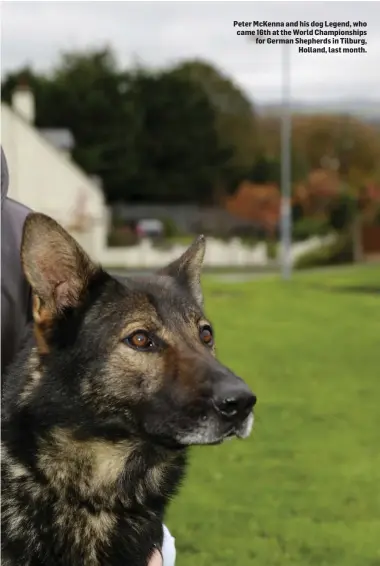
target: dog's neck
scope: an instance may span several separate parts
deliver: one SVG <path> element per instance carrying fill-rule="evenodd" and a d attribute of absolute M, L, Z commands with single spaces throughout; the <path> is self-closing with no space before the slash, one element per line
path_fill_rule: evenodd
<path fill-rule="evenodd" d="M 125 441 L 114 444 L 100 440 L 91 440 L 81 441 L 77 440 L 69 429 L 55 428 L 40 444 L 37 460 L 37 466 L 44 475 L 50 484 L 58 493 L 63 494 L 74 488 L 83 499 L 91 499 L 96 498 L 100 495 L 116 496 L 127 460 L 132 457 L 133 447 Z"/>
<path fill-rule="evenodd" d="M 145 498 L 152 494 L 158 495 L 167 470 L 172 463 L 170 456 L 166 458 L 155 458 L 148 466 L 143 458 L 142 453 L 143 448 L 137 443 L 130 440 L 121 440 L 116 442 L 100 439 L 78 440 L 70 429 L 56 428 L 49 434 L 48 439 L 41 442 L 37 460 L 37 466 L 44 475 L 53 489 L 62 495 L 75 492 L 81 500 L 91 502 L 98 502 L 111 507 L 117 502 L 122 502 L 123 506 L 127 507 L 146 504 Z"/>

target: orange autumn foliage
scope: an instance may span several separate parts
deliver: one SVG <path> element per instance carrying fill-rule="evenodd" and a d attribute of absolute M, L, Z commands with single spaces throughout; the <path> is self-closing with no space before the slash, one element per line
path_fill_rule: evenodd
<path fill-rule="evenodd" d="M 341 181 L 337 173 L 329 170 L 317 169 L 310 173 L 304 182 L 300 183 L 295 187 L 294 192 L 293 203 L 301 205 L 304 215 L 309 216 L 324 216 L 330 206 L 341 191 Z"/>
<path fill-rule="evenodd" d="M 280 195 L 279 188 L 275 185 L 257 185 L 245 180 L 239 187 L 234 195 L 226 199 L 225 206 L 226 210 L 232 214 L 246 220 L 249 220 L 258 224 L 265 228 L 269 232 L 273 232 L 279 222 L 280 208 Z"/>
<path fill-rule="evenodd" d="M 279 187 L 274 184 L 258 185 L 245 180 L 238 188 L 235 194 L 225 200 L 225 207 L 228 212 L 242 219 L 251 221 L 263 227 L 269 234 L 274 232 L 280 221 L 281 193 Z M 304 217 L 327 219 L 331 209 L 343 193 L 345 187 L 338 173 L 330 170 L 317 169 L 309 173 L 305 181 L 295 186 L 293 190 L 292 205 L 301 205 Z M 369 182 L 364 185 L 358 196 L 358 203 L 360 211 L 369 219 L 373 218 L 380 205 L 380 187 L 378 183 Z"/>
<path fill-rule="evenodd" d="M 380 184 L 373 182 L 369 182 L 360 190 L 358 200 L 358 204 L 363 216 L 364 220 L 370 223 L 376 218 L 379 212 L 380 208 Z"/>

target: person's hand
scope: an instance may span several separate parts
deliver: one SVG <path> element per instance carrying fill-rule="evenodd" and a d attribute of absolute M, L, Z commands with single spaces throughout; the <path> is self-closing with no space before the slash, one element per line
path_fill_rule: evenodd
<path fill-rule="evenodd" d="M 163 539 L 162 552 L 157 547 L 154 553 L 150 559 L 147 566 L 175 566 L 176 553 L 175 544 L 175 539 L 174 539 L 165 525 L 163 525 L 163 532 L 164 536 Z M 163 561 L 165 556 L 165 562 Z"/>
<path fill-rule="evenodd" d="M 159 550 L 157 548 L 150 560 L 148 566 L 163 566 L 163 559 L 161 554 Z"/>

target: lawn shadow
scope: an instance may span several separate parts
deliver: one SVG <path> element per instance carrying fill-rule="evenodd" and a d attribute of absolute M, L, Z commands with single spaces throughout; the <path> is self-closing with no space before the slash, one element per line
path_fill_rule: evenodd
<path fill-rule="evenodd" d="M 310 286 L 316 289 L 338 293 L 372 295 L 376 296 L 380 298 L 380 285 L 349 285 L 351 286 L 343 285 L 339 286 L 333 285 L 331 286 L 323 284 L 311 284 Z"/>
<path fill-rule="evenodd" d="M 338 291 L 336 292 L 351 293 L 367 294 L 374 295 L 380 297 L 380 286 L 369 286 L 364 285 L 360 286 L 342 286 L 333 288 L 333 290 Z"/>

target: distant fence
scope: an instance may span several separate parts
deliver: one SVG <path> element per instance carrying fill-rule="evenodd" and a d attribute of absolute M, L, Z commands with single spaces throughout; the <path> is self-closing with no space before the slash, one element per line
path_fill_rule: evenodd
<path fill-rule="evenodd" d="M 117 248 L 104 247 L 96 259 L 106 268 L 158 268 L 176 259 L 186 250 L 187 246 L 176 244 L 167 249 L 155 247 L 151 241 L 143 239 L 138 245 L 129 247 Z M 213 238 L 208 237 L 204 265 L 208 267 L 271 267 L 277 260 L 270 259 L 266 243 L 261 243 L 251 246 L 245 244 L 236 238 L 226 242 Z M 293 243 L 291 250 L 292 263 L 304 254 L 314 250 L 333 240 L 335 236 L 328 236 L 323 238 L 315 237 L 303 242 Z"/>
<path fill-rule="evenodd" d="M 109 269 L 115 268 L 120 269 L 136 268 L 155 269 L 165 265 L 176 259 L 189 247 L 182 244 L 155 245 L 150 239 L 143 239 L 137 245 L 122 247 L 110 247 L 106 245 L 109 222 L 109 218 L 106 216 L 97 222 L 92 223 L 90 229 L 78 233 L 73 230 L 71 232 L 93 259 Z M 206 253 L 204 263 L 205 267 L 236 268 L 270 268 L 278 264 L 281 256 L 280 246 L 277 247 L 276 258 L 270 257 L 267 244 L 263 242 L 258 243 L 254 245 L 250 245 L 236 237 L 227 241 L 212 237 L 207 237 Z M 336 236 L 331 235 L 323 237 L 313 237 L 305 241 L 293 243 L 291 247 L 291 258 L 292 264 L 301 256 L 333 241 Z"/>

